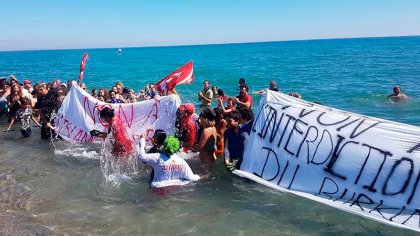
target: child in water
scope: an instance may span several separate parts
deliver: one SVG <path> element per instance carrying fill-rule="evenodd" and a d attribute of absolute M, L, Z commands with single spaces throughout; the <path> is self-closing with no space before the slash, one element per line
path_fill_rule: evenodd
<path fill-rule="evenodd" d="M 13 121 L 9 124 L 8 131 L 11 127 L 16 119 L 20 121 L 20 131 L 23 137 L 30 137 L 32 132 L 31 129 L 30 120 L 32 119 L 39 127 L 40 125 L 37 120 L 33 117 L 32 103 L 31 99 L 27 97 L 23 97 L 22 99 L 21 97 L 21 108 L 18 109 L 16 113 L 16 118 L 11 120 Z"/>

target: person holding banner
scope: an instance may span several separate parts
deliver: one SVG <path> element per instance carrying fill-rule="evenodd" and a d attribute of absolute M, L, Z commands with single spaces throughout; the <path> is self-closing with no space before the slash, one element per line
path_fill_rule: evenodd
<path fill-rule="evenodd" d="M 108 107 L 104 107 L 100 112 L 100 117 L 104 122 L 108 123 L 108 133 L 100 132 L 96 130 L 91 130 L 90 135 L 105 138 L 110 134 L 112 135 L 111 140 L 112 148 L 112 152 L 113 156 L 120 157 L 127 157 L 128 155 L 133 153 L 133 145 L 132 141 L 128 136 L 126 129 L 123 123 L 119 117 L 114 114 L 114 110 Z"/>
<path fill-rule="evenodd" d="M 241 165 L 243 157 L 245 146 L 245 138 L 243 134 L 244 133 L 241 127 L 240 128 L 241 114 L 237 111 L 235 111 L 230 113 L 227 119 L 227 128 L 224 134 L 224 146 L 225 164 L 230 172 L 234 170 Z"/>
<path fill-rule="evenodd" d="M 41 126 L 41 138 L 46 139 L 50 138 L 52 133 L 54 134 L 54 124 L 51 118 L 53 113 L 58 110 L 58 90 L 53 88 L 48 91 L 47 86 L 44 82 L 39 85 L 37 101 L 34 108 L 40 110 Z"/>

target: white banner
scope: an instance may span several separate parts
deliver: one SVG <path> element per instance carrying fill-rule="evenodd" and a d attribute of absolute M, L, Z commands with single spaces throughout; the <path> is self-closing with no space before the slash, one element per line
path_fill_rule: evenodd
<path fill-rule="evenodd" d="M 180 105 L 180 99 L 177 95 L 166 96 L 155 99 L 134 103 L 111 104 L 102 102 L 94 98 L 80 87 L 74 82 L 69 92 L 66 96 L 61 106 L 55 119 L 55 126 L 58 134 L 62 137 L 68 140 L 72 140 L 78 142 L 92 142 L 95 138 L 90 135 L 89 131 L 95 129 L 101 131 L 107 131 L 107 129 L 103 124 L 99 117 L 100 111 L 103 107 L 112 107 L 115 111 L 115 115 L 119 116 L 126 127 L 129 136 L 133 138 L 134 135 L 138 135 L 146 131 L 151 138 L 155 129 L 163 129 L 169 134 L 174 133 L 175 127 L 176 110 Z"/>
<path fill-rule="evenodd" d="M 338 110 L 311 103 L 269 90 L 262 99 L 256 115 L 250 137 L 245 152 L 241 169 L 234 172 L 240 176 L 246 177 L 271 187 L 296 194 L 335 207 L 395 226 L 406 228 L 420 232 L 420 128 L 413 126 L 365 116 Z"/>

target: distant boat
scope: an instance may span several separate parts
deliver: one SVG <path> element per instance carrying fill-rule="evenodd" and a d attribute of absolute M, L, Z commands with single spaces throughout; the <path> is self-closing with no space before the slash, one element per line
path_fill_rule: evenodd
<path fill-rule="evenodd" d="M 118 50 L 118 55 L 122 55 L 122 49 L 120 47 Z"/>

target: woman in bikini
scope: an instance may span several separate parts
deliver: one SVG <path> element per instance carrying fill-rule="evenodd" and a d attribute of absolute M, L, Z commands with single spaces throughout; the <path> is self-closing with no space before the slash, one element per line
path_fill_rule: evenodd
<path fill-rule="evenodd" d="M 199 117 L 200 125 L 202 129 L 202 133 L 198 144 L 196 149 L 199 153 L 201 163 L 208 164 L 213 164 L 216 158 L 215 152 L 216 150 L 217 133 L 215 125 L 216 114 L 212 108 L 206 107 L 201 112 Z"/>

